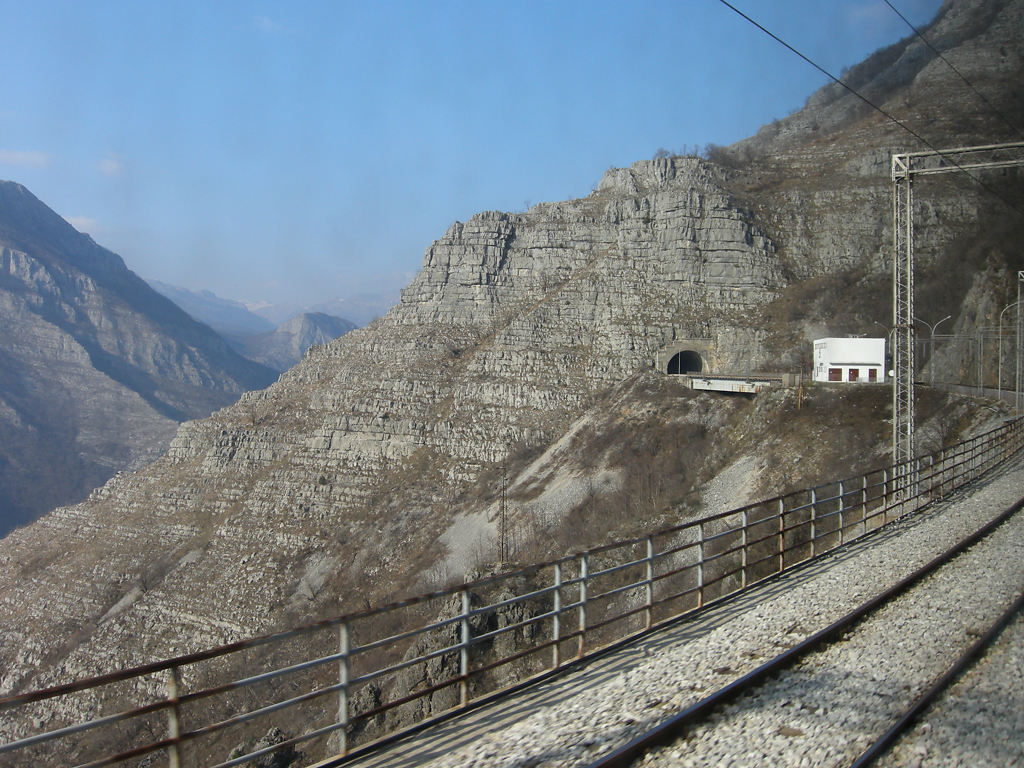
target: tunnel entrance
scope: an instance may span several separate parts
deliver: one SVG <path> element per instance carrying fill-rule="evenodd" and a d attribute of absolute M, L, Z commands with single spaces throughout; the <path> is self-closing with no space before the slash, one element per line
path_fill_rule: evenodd
<path fill-rule="evenodd" d="M 700 373 L 703 369 L 703 362 L 699 353 L 692 350 L 684 350 L 677 353 L 670 359 L 667 369 L 667 374 L 677 374 Z"/>

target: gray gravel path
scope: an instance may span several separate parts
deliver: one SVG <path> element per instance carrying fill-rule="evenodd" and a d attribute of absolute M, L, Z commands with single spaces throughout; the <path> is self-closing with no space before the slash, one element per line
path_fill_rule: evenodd
<path fill-rule="evenodd" d="M 719 607 L 548 682 L 399 742 L 387 751 L 352 763 L 358 766 L 581 766 L 660 722 L 823 627 L 892 584 L 998 514 L 1024 494 L 1024 460 L 992 476 L 988 482 L 814 564 L 755 589 Z M 922 684 L 902 675 L 939 656 L 949 640 L 927 638 L 923 626 L 938 628 L 950 623 L 935 612 L 960 588 L 960 576 L 937 585 L 924 601 L 891 614 L 881 624 L 893 640 L 879 659 L 869 655 L 872 641 L 853 647 L 843 670 L 808 666 L 802 685 L 828 691 L 839 678 L 857 674 L 863 687 L 838 706 L 796 696 L 795 691 L 755 706 L 753 721 L 736 727 L 744 736 L 729 747 L 715 731 L 666 749 L 648 761 L 650 765 L 841 765 L 847 754 L 868 743 L 869 716 L 861 701 L 886 700 L 893 686 L 912 692 Z M 1024 577 L 1024 519 L 1003 539 L 1008 550 L 989 551 L 973 569 L 980 576 L 964 589 L 1001 598 L 1015 578 L 1018 588 Z M 962 609 L 954 619 L 961 636 L 982 625 L 985 617 L 966 608 L 970 600 L 954 597 Z M 1024 689 L 1018 687 L 1011 695 L 1024 703 Z M 910 618 L 923 622 L 910 630 Z M 882 673 L 881 661 L 891 662 Z"/>

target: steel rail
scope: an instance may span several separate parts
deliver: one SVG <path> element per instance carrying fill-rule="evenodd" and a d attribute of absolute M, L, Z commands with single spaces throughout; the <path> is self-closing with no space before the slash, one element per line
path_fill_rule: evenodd
<path fill-rule="evenodd" d="M 971 666 L 1024 606 L 1024 592 L 1013 603 L 989 628 L 987 632 L 967 649 L 958 659 L 903 715 L 894 725 L 867 750 L 851 764 L 850 768 L 866 768 L 885 753 L 895 740 L 912 726 L 924 711 Z"/>
<path fill-rule="evenodd" d="M 788 650 L 701 700 L 612 752 L 589 764 L 586 768 L 626 768 L 652 748 L 679 738 L 695 725 L 707 719 L 722 705 L 759 685 L 771 676 L 786 669 L 821 645 L 832 641 L 876 610 L 908 590 L 929 575 L 990 534 L 1024 507 L 1024 497 L 995 518 L 906 577 L 823 629 L 815 633 Z"/>

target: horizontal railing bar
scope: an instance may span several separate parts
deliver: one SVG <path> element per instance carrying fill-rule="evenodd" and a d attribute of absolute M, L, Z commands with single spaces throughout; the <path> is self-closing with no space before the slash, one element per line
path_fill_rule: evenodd
<path fill-rule="evenodd" d="M 652 579 L 652 583 L 676 576 L 686 571 L 696 569 L 698 563 L 691 563 L 666 572 L 662 574 L 655 574 Z"/>
<path fill-rule="evenodd" d="M 351 657 L 397 643 L 404 640 L 458 623 L 463 619 L 460 614 L 400 633 L 350 648 L 349 655 Z"/>
<path fill-rule="evenodd" d="M 655 552 L 654 559 L 657 560 L 676 554 L 684 550 L 698 548 L 701 542 L 697 541 L 679 545 L 659 551 Z"/>
<path fill-rule="evenodd" d="M 126 760 L 155 752 L 172 746 L 178 743 L 173 739 L 165 739 L 138 747 L 116 754 L 96 759 L 87 763 L 78 764 L 73 768 L 100 768 L 122 762 Z"/>
<path fill-rule="evenodd" d="M 597 571 L 591 571 L 588 575 L 588 582 L 592 582 L 599 577 L 615 573 L 627 569 L 645 565 L 648 561 L 646 557 L 640 559 L 628 562 Z"/>
<path fill-rule="evenodd" d="M 737 535 L 741 531 L 741 527 L 735 527 L 717 533 L 704 535 L 703 542 L 706 545 L 716 540 L 724 537 Z"/>
<path fill-rule="evenodd" d="M 541 652 L 557 644 L 560 644 L 575 639 L 582 633 L 578 630 L 560 637 L 557 641 L 553 639 L 517 652 L 511 655 L 473 669 L 470 673 L 471 676 L 487 672 L 515 661 L 527 656 Z"/>
<path fill-rule="evenodd" d="M 728 549 L 712 554 L 706 554 L 703 563 L 705 565 L 737 553 L 743 551 L 743 545 L 740 543 Z"/>
<path fill-rule="evenodd" d="M 460 674 L 455 676 L 397 699 L 383 703 L 369 710 L 350 716 L 349 725 L 383 714 L 391 710 L 457 684 L 463 679 Z"/>
<path fill-rule="evenodd" d="M 615 596 L 623 592 L 636 589 L 640 587 L 644 587 L 648 583 L 646 579 L 614 588 L 596 595 L 588 595 L 588 602 L 595 602 Z"/>
<path fill-rule="evenodd" d="M 560 588 L 552 585 L 537 590 L 483 606 L 471 609 L 466 615 L 471 617 L 479 615 L 522 602 L 540 596 L 551 593 Z M 568 580 L 560 586 L 563 587 L 570 582 Z M 461 620 L 462 614 L 457 617 Z"/>
<path fill-rule="evenodd" d="M 494 630 L 474 636 L 470 638 L 470 646 L 517 629 L 533 624 L 539 623 L 545 620 L 564 613 L 564 608 L 557 611 L 552 610 Z"/>
<path fill-rule="evenodd" d="M 0 745 L 0 754 L 18 749 L 25 748 L 114 723 L 153 713 L 172 706 L 172 701 L 162 700 L 141 707 L 128 710 L 38 734 Z"/>
<path fill-rule="evenodd" d="M 379 677 L 385 676 L 450 653 L 457 653 L 462 646 L 460 642 L 455 645 L 447 646 L 439 650 L 433 651 L 409 660 L 404 660 L 398 663 L 385 668 L 374 670 L 357 677 L 352 678 L 347 682 L 351 686 L 370 681 Z"/>
<path fill-rule="evenodd" d="M 624 612 L 605 619 L 588 626 L 586 631 L 589 633 L 611 624 L 625 620 L 635 615 L 642 613 L 647 610 L 647 604 L 641 606 Z"/>
<path fill-rule="evenodd" d="M 229 768 L 285 748 L 329 734 L 346 727 L 345 723 L 338 722 L 299 736 L 284 740 L 266 748 L 211 766 L 211 768 Z"/>
<path fill-rule="evenodd" d="M 653 607 L 685 597 L 699 592 L 704 587 L 695 587 L 652 600 L 652 607 Z M 690 611 L 687 611 L 679 616 L 686 615 Z"/>
<path fill-rule="evenodd" d="M 771 560 L 777 561 L 779 557 L 779 551 L 774 551 L 762 557 L 752 561 L 748 561 L 746 567 L 748 570 L 752 569 L 759 564 Z M 772 573 L 777 573 L 780 571 L 776 568 Z"/>
<path fill-rule="evenodd" d="M 219 731 L 237 724 L 244 723 L 287 708 L 333 693 L 346 685 L 342 683 L 336 683 L 330 686 L 310 691 L 291 698 L 262 707 L 224 720 L 182 733 L 178 738 L 179 742 L 191 740 Z"/>

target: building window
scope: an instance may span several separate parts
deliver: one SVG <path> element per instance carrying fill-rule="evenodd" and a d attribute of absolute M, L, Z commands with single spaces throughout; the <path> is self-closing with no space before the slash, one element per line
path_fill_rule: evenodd
<path fill-rule="evenodd" d="M 859 368 L 850 368 L 849 371 L 849 381 L 854 382 L 859 380 Z"/>
<path fill-rule="evenodd" d="M 839 368 L 828 368 L 828 381 L 833 381 L 838 382 L 842 381 L 842 370 Z"/>
<path fill-rule="evenodd" d="M 877 375 L 878 371 L 874 368 L 870 368 L 868 374 L 868 378 L 869 382 L 877 382 Z"/>

